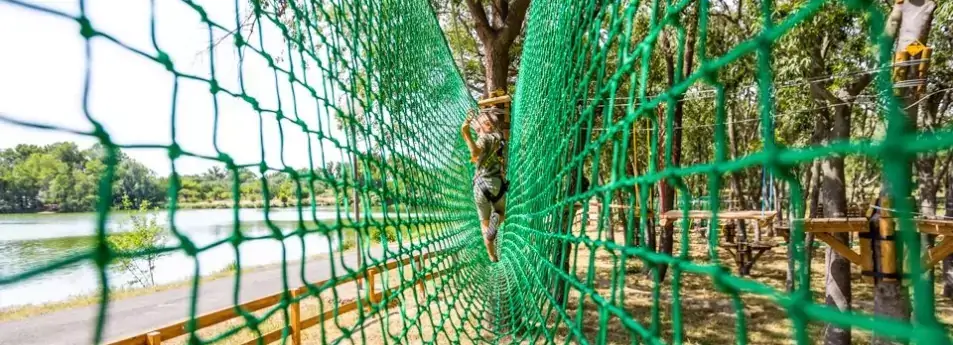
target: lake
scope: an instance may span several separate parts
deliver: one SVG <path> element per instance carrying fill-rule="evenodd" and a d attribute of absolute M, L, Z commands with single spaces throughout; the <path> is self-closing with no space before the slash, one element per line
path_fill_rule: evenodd
<path fill-rule="evenodd" d="M 0 215 L 0 279 L 20 274 L 89 250 L 94 243 L 96 213 L 78 213 L 74 214 L 36 214 Z M 83 295 L 97 292 L 100 284 L 96 269 L 91 261 L 87 260 L 8 285 L 0 286 L 0 308 L 22 305 L 61 301 L 77 295 Z M 338 241 L 321 234 L 313 233 L 305 236 L 304 250 L 297 236 L 281 241 L 274 239 L 263 239 L 244 242 L 238 246 L 243 268 L 282 262 L 282 243 L 289 261 L 299 260 L 303 255 L 310 256 L 326 253 L 340 245 Z M 195 259 L 179 251 L 163 256 L 156 262 L 154 273 L 157 285 L 191 278 L 197 259 L 202 276 L 223 271 L 234 266 L 236 251 L 228 241 L 203 251 Z M 233 209 L 204 209 L 200 210 L 180 210 L 175 213 L 175 228 L 200 248 L 229 237 L 234 232 Z M 265 222 L 265 212 L 260 209 L 239 209 L 239 216 L 242 234 L 249 237 L 266 236 L 272 233 Z M 285 209 L 271 209 L 267 217 L 285 233 L 294 231 L 300 215 L 295 208 Z M 337 212 L 332 208 L 320 208 L 314 213 L 306 207 L 302 216 L 308 229 L 316 229 L 314 219 L 320 222 L 334 222 Z M 121 212 L 109 213 L 107 228 L 109 232 L 128 231 L 130 214 Z M 110 283 L 114 289 L 129 286 L 132 276 L 118 269 L 109 269 Z M 164 210 L 156 213 L 158 222 L 168 229 L 168 215 Z M 170 246 L 178 245 L 179 240 L 170 235 Z M 372 214 L 375 218 L 382 215 Z"/>

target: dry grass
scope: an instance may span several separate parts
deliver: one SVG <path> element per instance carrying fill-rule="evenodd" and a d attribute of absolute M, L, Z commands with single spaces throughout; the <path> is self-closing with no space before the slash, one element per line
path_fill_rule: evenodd
<path fill-rule="evenodd" d="M 706 275 L 681 273 L 680 304 L 683 327 L 682 339 L 685 344 L 726 344 L 737 343 L 736 312 L 729 295 L 717 291 L 713 280 Z M 748 344 L 793 344 L 792 324 L 786 311 L 768 297 L 751 294 L 741 294 Z M 641 262 L 631 262 L 626 271 L 624 291 L 616 297 L 624 296 L 624 310 L 647 329 L 651 324 L 653 279 L 643 271 Z M 619 264 L 610 252 L 601 248 L 592 251 L 581 245 L 576 258 L 576 277 L 606 299 L 610 299 L 613 267 Z M 758 261 L 748 278 L 771 287 L 778 291 L 784 291 L 787 263 L 785 246 L 779 246 L 765 253 Z M 600 310 L 590 297 L 585 298 L 583 305 L 579 305 L 580 291 L 571 290 L 566 312 L 573 317 L 582 309 L 581 330 L 588 342 L 595 342 L 600 331 L 598 319 Z M 662 336 L 666 343 L 672 342 L 673 332 L 672 269 L 660 287 L 659 307 Z M 852 305 L 855 310 L 869 315 L 873 313 L 873 285 L 861 280 L 860 267 L 852 264 Z M 814 250 L 811 268 L 811 289 L 815 303 L 824 304 L 825 275 L 824 270 L 825 246 Z M 612 344 L 632 344 L 630 332 L 616 316 L 609 315 L 606 342 Z M 694 262 L 709 262 L 706 240 L 692 232 L 688 257 Z M 953 324 L 953 302 L 938 295 L 936 307 L 939 320 L 947 325 Z M 807 330 L 813 344 L 821 343 L 825 325 L 812 321 Z M 868 330 L 852 329 L 853 344 L 869 344 L 872 338 Z M 734 275 L 738 272 L 734 261 L 725 250 L 718 248 L 719 259 Z M 588 268 L 590 261 L 595 268 L 594 280 L 587 282 Z M 682 244 L 676 239 L 674 252 L 679 253 Z M 588 235 L 594 239 L 598 234 L 590 227 Z M 563 338 L 567 336 L 567 327 L 563 326 L 560 334 Z M 938 283 L 935 291 L 940 291 L 941 287 Z"/>

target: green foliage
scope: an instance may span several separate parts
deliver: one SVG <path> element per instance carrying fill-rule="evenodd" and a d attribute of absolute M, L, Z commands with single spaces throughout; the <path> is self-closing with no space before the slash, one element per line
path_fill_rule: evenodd
<path fill-rule="evenodd" d="M 382 243 L 386 243 L 393 242 L 397 240 L 397 228 L 393 226 L 385 226 L 381 227 L 373 227 L 369 228 L 369 235 L 371 240 L 375 242 Z"/>
<path fill-rule="evenodd" d="M 20 213 L 45 211 L 62 212 L 94 211 L 98 200 L 100 179 L 107 169 L 106 153 L 99 144 L 85 150 L 79 150 L 75 143 L 62 142 L 45 146 L 21 145 L 0 151 L 0 213 Z M 179 203 L 181 208 L 227 208 L 232 206 L 233 175 L 237 175 L 241 207 L 261 208 L 265 204 L 261 176 L 246 167 L 231 171 L 215 166 L 200 174 L 180 176 Z M 169 183 L 169 177 L 159 177 L 143 164 L 118 151 L 113 188 L 114 197 L 111 203 L 114 207 L 129 208 L 123 204 L 128 201 L 136 209 L 142 204 L 164 206 Z M 318 177 L 309 188 L 306 169 L 296 170 L 300 187 L 287 172 L 267 172 L 263 182 L 268 184 L 268 195 L 272 206 L 288 207 L 297 204 L 299 186 L 301 203 L 310 206 L 312 192 L 318 197 L 317 205 L 328 205 L 333 197 L 328 181 L 343 178 L 345 166 L 331 161 L 324 170 L 315 172 Z M 373 185 L 382 185 L 379 163 L 375 163 L 371 179 Z"/>
<path fill-rule="evenodd" d="M 108 235 L 107 240 L 111 250 L 124 253 L 136 253 L 136 256 L 124 256 L 116 257 L 113 262 L 114 266 L 130 276 L 129 285 L 138 285 L 142 287 L 150 287 L 155 286 L 155 264 L 159 259 L 168 254 L 160 251 L 169 239 L 169 232 L 159 224 L 156 212 L 158 209 L 152 207 L 148 201 L 140 202 L 138 209 L 133 209 L 133 202 L 124 195 L 122 203 L 123 210 L 132 210 L 129 220 L 119 232 Z"/>

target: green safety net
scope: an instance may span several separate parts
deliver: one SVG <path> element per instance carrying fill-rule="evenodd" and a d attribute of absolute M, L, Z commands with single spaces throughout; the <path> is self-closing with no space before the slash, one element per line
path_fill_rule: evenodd
<path fill-rule="evenodd" d="M 289 306 L 319 295 L 353 289 L 337 282 L 366 277 L 369 268 L 427 253 L 433 254 L 422 266 L 403 264 L 412 274 L 398 274 L 390 293 L 374 304 L 360 298 L 355 312 L 337 311 L 343 300 L 320 303 L 318 313 L 331 312 L 329 319 L 312 327 L 312 342 L 454 343 L 497 342 L 556 343 L 689 343 L 686 317 L 728 317 L 736 327 L 713 331 L 730 334 L 733 343 L 751 343 L 746 301 L 760 297 L 782 312 L 791 332 L 777 336 L 811 344 L 809 324 L 828 324 L 924 344 L 950 344 L 949 336 L 936 318 L 931 283 L 920 275 L 910 275 L 914 324 L 829 308 L 813 298 L 805 258 L 803 225 L 793 222 L 791 252 L 796 265 L 795 289 L 790 293 L 733 273 L 718 255 L 718 227 L 709 228 L 702 259 L 689 258 L 689 245 L 667 255 L 645 247 L 649 227 L 660 219 L 652 210 L 650 192 L 661 183 L 671 185 L 686 216 L 693 199 L 706 198 L 716 224 L 726 175 L 753 167 L 762 168 L 791 187 L 790 214 L 803 215 L 805 193 L 791 170 L 800 164 L 832 155 L 862 155 L 889 160 L 883 167 L 900 220 L 898 234 L 910 257 L 920 257 L 919 240 L 909 216 L 911 187 L 909 165 L 915 154 L 953 147 L 953 134 L 944 131 L 921 137 L 911 131 L 892 86 L 890 68 L 880 69 L 872 85 L 884 108 L 885 133 L 882 139 L 787 149 L 776 141 L 772 44 L 829 6 L 844 6 L 863 21 L 879 66 L 891 65 L 891 42 L 883 35 L 886 13 L 872 2 L 808 0 L 786 5 L 786 15 L 778 17 L 772 1 L 758 2 L 762 20 L 750 38 L 717 55 L 707 51 L 710 1 L 534 1 L 529 12 L 513 110 L 507 173 L 507 218 L 498 238 L 500 262 L 488 262 L 473 202 L 469 156 L 458 129 L 475 103 L 459 73 L 428 1 L 236 1 L 237 9 L 250 6 L 254 25 L 279 28 L 285 50 L 266 52 L 261 31 L 233 30 L 244 24 L 238 15 L 233 22 L 215 22 L 198 3 L 182 0 L 207 24 L 210 47 L 215 33 L 228 32 L 226 44 L 234 44 L 242 60 L 263 60 L 273 71 L 277 99 L 292 101 L 270 109 L 240 87 L 224 87 L 212 70 L 211 77 L 184 73 L 155 40 L 152 47 L 134 47 L 106 32 L 80 10 L 75 14 L 17 0 L 1 2 L 75 22 L 84 39 L 114 45 L 165 68 L 177 83 L 188 80 L 207 84 L 209 97 L 238 99 L 284 133 L 299 132 L 353 162 L 342 175 L 329 172 L 322 153 L 310 151 L 310 167 L 236 163 L 225 151 L 215 155 L 197 154 L 178 144 L 174 131 L 169 145 L 117 144 L 89 110 L 84 111 L 94 131 L 82 131 L 29 121 L 29 114 L 0 115 L 9 124 L 95 137 L 106 149 L 107 168 L 101 177 L 95 245 L 91 249 L 25 272 L 0 277 L 0 286 L 12 285 L 79 262 L 93 262 L 99 273 L 101 296 L 91 342 L 106 342 L 107 311 L 121 301 L 108 301 L 116 286 L 107 271 L 114 260 L 163 252 L 180 252 L 196 259 L 185 328 L 188 343 L 228 343 L 228 338 L 242 331 L 264 334 L 267 319 L 278 318 L 283 342 L 291 342 Z M 200 247 L 173 226 L 173 243 L 134 252 L 116 251 L 107 241 L 117 149 L 165 149 L 172 164 L 186 156 L 223 164 L 233 175 L 234 225 L 228 238 Z M 337 247 L 354 234 L 363 240 L 355 249 L 338 251 L 323 261 L 284 257 L 305 262 L 298 271 L 282 265 L 283 293 L 278 304 L 255 313 L 240 309 L 241 260 L 239 256 L 232 301 L 242 323 L 216 334 L 200 333 L 199 255 L 213 247 L 314 236 L 333 238 Z M 295 181 L 298 221 L 290 227 L 269 223 L 270 234 L 251 236 L 240 231 L 238 170 L 242 168 L 285 174 Z M 732 160 L 727 153 L 725 87 L 719 79 L 719 70 L 742 58 L 757 66 L 756 92 L 762 132 L 759 152 Z M 689 90 L 702 87 L 715 94 L 709 120 L 714 148 L 712 160 L 681 166 L 672 165 L 675 134 L 676 106 Z M 697 30 L 696 66 L 687 73 L 679 57 L 672 84 L 658 83 L 660 41 L 670 42 L 678 53 L 691 48 L 685 37 L 688 30 Z M 717 292 L 727 306 L 727 315 L 687 315 L 684 291 L 691 276 Z M 307 265 L 329 265 L 332 279 L 307 284 L 304 295 L 292 296 L 291 276 L 304 279 Z M 318 222 L 314 188 L 320 183 L 334 190 L 336 219 Z M 166 208 L 174 226 L 181 185 L 173 169 Z M 590 200 L 606 205 L 623 204 L 622 221 L 611 240 L 613 208 L 591 209 Z M 677 222 L 674 241 L 690 243 L 690 223 Z M 701 177 L 707 183 L 703 194 L 687 189 L 685 180 Z M 263 212 L 269 215 L 272 192 L 262 177 Z M 422 278 L 436 274 L 423 294 L 408 294 Z M 320 104 L 316 112 L 300 113 L 295 104 L 306 100 Z M 389 227 L 398 228 L 389 244 L 372 245 Z M 634 279 L 649 285 L 648 293 L 633 293 L 626 285 Z M 174 112 L 168 115 L 173 127 L 187 125 L 188 119 Z M 229 114 L 216 112 L 212 141 Z M 627 168 L 640 156 L 643 172 Z M 94 45 L 87 45 L 86 59 L 95 59 Z M 631 152 L 632 142 L 649 139 L 640 143 L 640 153 Z M 180 93 L 177 87 L 168 91 L 172 103 Z M 337 124 L 340 136 L 331 135 L 329 123 Z M 344 315 L 355 315 L 357 322 L 344 324 Z M 175 20 L 152 13 L 151 21 Z M 919 260 L 910 260 L 911 270 L 919 270 Z M 259 141 L 283 141 L 260 134 Z"/>

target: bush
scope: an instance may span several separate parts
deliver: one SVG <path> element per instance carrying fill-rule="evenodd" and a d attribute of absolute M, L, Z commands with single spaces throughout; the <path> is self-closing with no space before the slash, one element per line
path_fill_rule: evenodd
<path fill-rule="evenodd" d="M 132 276 L 132 280 L 127 283 L 131 285 L 139 285 L 143 287 L 156 286 L 154 273 L 156 261 L 167 254 L 157 252 L 168 239 L 168 232 L 158 224 L 157 216 L 148 201 L 143 201 L 138 209 L 131 215 L 129 223 L 125 225 L 129 230 L 111 234 L 107 238 L 108 245 L 114 252 L 131 253 L 136 253 L 135 257 L 117 257 L 113 262 L 118 268 Z M 131 202 L 124 196 L 123 202 L 124 208 L 131 209 Z"/>
<path fill-rule="evenodd" d="M 388 226 L 383 229 L 379 227 L 373 227 L 369 228 L 369 234 L 373 242 L 384 243 L 396 241 L 397 237 L 397 229 L 392 226 Z"/>

